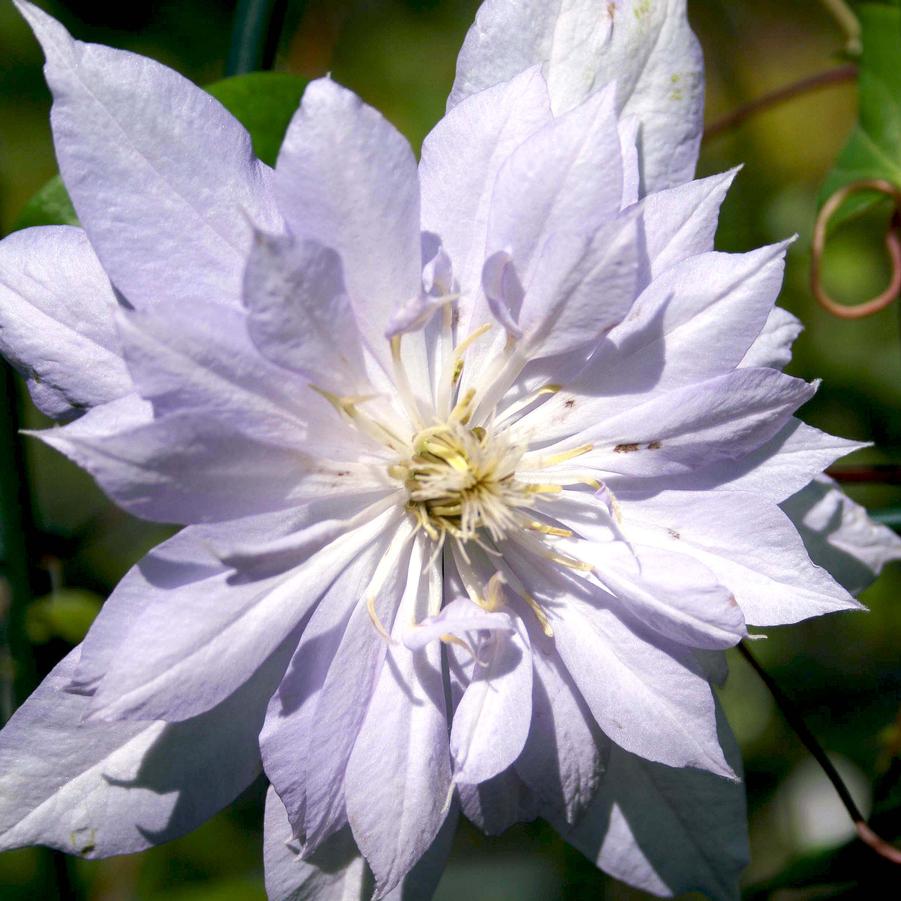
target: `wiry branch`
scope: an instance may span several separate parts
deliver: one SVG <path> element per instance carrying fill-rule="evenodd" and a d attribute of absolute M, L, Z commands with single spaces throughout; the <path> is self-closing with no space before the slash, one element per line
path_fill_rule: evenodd
<path fill-rule="evenodd" d="M 846 83 L 857 78 L 858 71 L 856 65 L 848 64 L 810 76 L 776 90 L 739 107 L 733 111 L 709 124 L 705 129 L 702 140 L 705 143 L 737 127 L 755 115 L 781 105 L 795 98 L 837 85 Z"/>
<path fill-rule="evenodd" d="M 746 644 L 740 643 L 738 649 L 767 687 L 783 715 L 791 727 L 828 777 L 854 824 L 860 840 L 882 857 L 895 864 L 901 865 L 901 851 L 879 836 L 869 827 L 840 775 L 792 702 L 751 653 Z"/>

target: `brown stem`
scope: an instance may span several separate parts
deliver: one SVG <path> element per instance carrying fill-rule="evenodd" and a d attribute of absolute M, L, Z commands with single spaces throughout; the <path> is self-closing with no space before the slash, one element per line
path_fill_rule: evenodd
<path fill-rule="evenodd" d="M 757 114 L 780 105 L 802 95 L 836 85 L 855 80 L 857 76 L 857 65 L 848 64 L 805 78 L 776 90 L 744 105 L 708 125 L 701 141 L 705 143 L 736 127 Z"/>
<path fill-rule="evenodd" d="M 827 474 L 836 481 L 842 483 L 869 483 L 895 485 L 901 483 L 901 466 L 893 464 L 875 464 L 877 465 L 855 467 L 851 466 L 841 466 L 828 469 Z"/>
<path fill-rule="evenodd" d="M 860 839 L 877 854 L 893 863 L 901 865 L 901 851 L 880 837 L 869 827 L 844 782 L 822 747 L 807 726 L 792 702 L 751 653 L 746 644 L 743 642 L 738 645 L 738 649 L 767 687 L 783 715 L 801 741 L 823 770 L 832 784 L 853 822 Z"/>
<path fill-rule="evenodd" d="M 815 223 L 812 247 L 811 276 L 811 290 L 818 302 L 829 312 L 843 319 L 858 319 L 872 315 L 888 307 L 901 291 L 901 222 L 898 217 L 901 206 L 901 190 L 891 182 L 881 179 L 865 179 L 848 184 L 831 195 L 819 212 Z M 831 297 L 822 285 L 821 276 L 821 265 L 827 239 L 828 223 L 849 196 L 864 191 L 873 191 L 889 197 L 895 203 L 895 210 L 886 232 L 885 245 L 890 259 L 892 270 L 889 284 L 879 295 L 865 302 L 851 306 L 838 302 Z"/>

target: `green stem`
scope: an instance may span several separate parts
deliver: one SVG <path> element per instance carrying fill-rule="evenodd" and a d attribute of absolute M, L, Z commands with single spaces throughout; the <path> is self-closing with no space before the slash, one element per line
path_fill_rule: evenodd
<path fill-rule="evenodd" d="M 19 430 L 19 400 L 14 372 L 5 362 L 0 362 L 0 526 L 2 530 L 2 554 L 9 601 L 5 624 L 7 659 L 4 666 L 8 690 L 4 692 L 3 722 L 11 715 L 12 711 L 33 689 L 36 679 L 36 672 L 25 628 L 26 611 L 31 599 L 31 582 L 32 560 L 30 543 L 33 533 L 28 482 Z"/>
<path fill-rule="evenodd" d="M 226 66 L 226 75 L 230 76 L 271 69 L 274 63 L 279 37 L 284 20 L 287 3 L 286 0 L 239 0 L 235 15 L 229 54 Z"/>
<path fill-rule="evenodd" d="M 861 53 L 862 47 L 860 21 L 845 0 L 820 0 L 846 34 L 846 51 L 849 55 L 856 56 Z"/>

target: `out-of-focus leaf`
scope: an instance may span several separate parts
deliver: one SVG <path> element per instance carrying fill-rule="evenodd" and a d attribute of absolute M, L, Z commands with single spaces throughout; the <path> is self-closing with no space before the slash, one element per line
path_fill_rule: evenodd
<path fill-rule="evenodd" d="M 26 204 L 13 226 L 13 230 L 42 225 L 78 225 L 78 219 L 60 175 L 56 175 L 47 182 Z"/>
<path fill-rule="evenodd" d="M 27 609 L 26 630 L 30 641 L 35 644 L 43 644 L 54 639 L 62 639 L 73 646 L 82 640 L 99 612 L 103 602 L 101 597 L 92 592 L 79 589 L 61 589 L 34 601 Z"/>
<path fill-rule="evenodd" d="M 225 79 L 208 86 L 206 90 L 219 100 L 250 132 L 256 155 L 265 163 L 273 165 L 291 118 L 299 105 L 307 80 L 293 74 L 270 72 L 255 72 Z"/>
<path fill-rule="evenodd" d="M 862 52 L 859 75 L 859 121 L 820 190 L 819 204 L 845 185 L 864 179 L 885 179 L 901 187 L 901 8 L 893 3 L 864 3 L 856 8 L 862 27 Z M 853 196 L 833 220 L 833 225 L 881 200 L 881 196 L 871 191 Z"/>
<path fill-rule="evenodd" d="M 286 73 L 256 72 L 224 79 L 207 86 L 206 90 L 223 104 L 247 129 L 251 136 L 255 153 L 265 163 L 273 166 L 291 118 L 298 106 L 307 82 L 304 78 Z M 29 200 L 14 225 L 14 230 L 41 225 L 78 225 L 78 218 L 59 175 L 52 178 Z"/>

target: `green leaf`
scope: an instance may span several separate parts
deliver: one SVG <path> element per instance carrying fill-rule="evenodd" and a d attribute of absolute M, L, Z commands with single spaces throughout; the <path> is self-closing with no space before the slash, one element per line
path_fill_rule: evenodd
<path fill-rule="evenodd" d="M 274 165 L 278 151 L 291 118 L 299 105 L 307 80 L 287 73 L 257 72 L 223 79 L 208 86 L 206 90 L 219 101 L 243 124 L 250 134 L 256 156 L 269 165 Z M 14 230 L 41 225 L 78 225 L 78 219 L 64 186 L 59 176 L 54 176 L 28 202 L 14 225 Z"/>
<path fill-rule="evenodd" d="M 307 80 L 287 73 L 255 72 L 224 79 L 208 86 L 206 90 L 220 101 L 248 130 L 252 138 L 255 152 L 259 159 L 271 166 L 275 161 L 290 120 L 299 105 Z"/>
<path fill-rule="evenodd" d="M 862 27 L 862 50 L 859 75 L 859 113 L 858 122 L 848 142 L 839 154 L 835 166 L 824 182 L 819 195 L 820 204 L 845 185 L 864 179 L 883 179 L 901 186 L 901 8 L 895 3 L 864 3 L 856 8 Z M 862 211 L 882 198 L 873 191 L 851 197 L 834 221 Z"/>
<path fill-rule="evenodd" d="M 82 640 L 99 612 L 103 602 L 100 596 L 86 590 L 74 589 L 61 589 L 34 601 L 29 605 L 26 615 L 26 631 L 31 642 L 35 644 L 44 644 L 52 639 L 61 638 L 73 646 Z"/>

